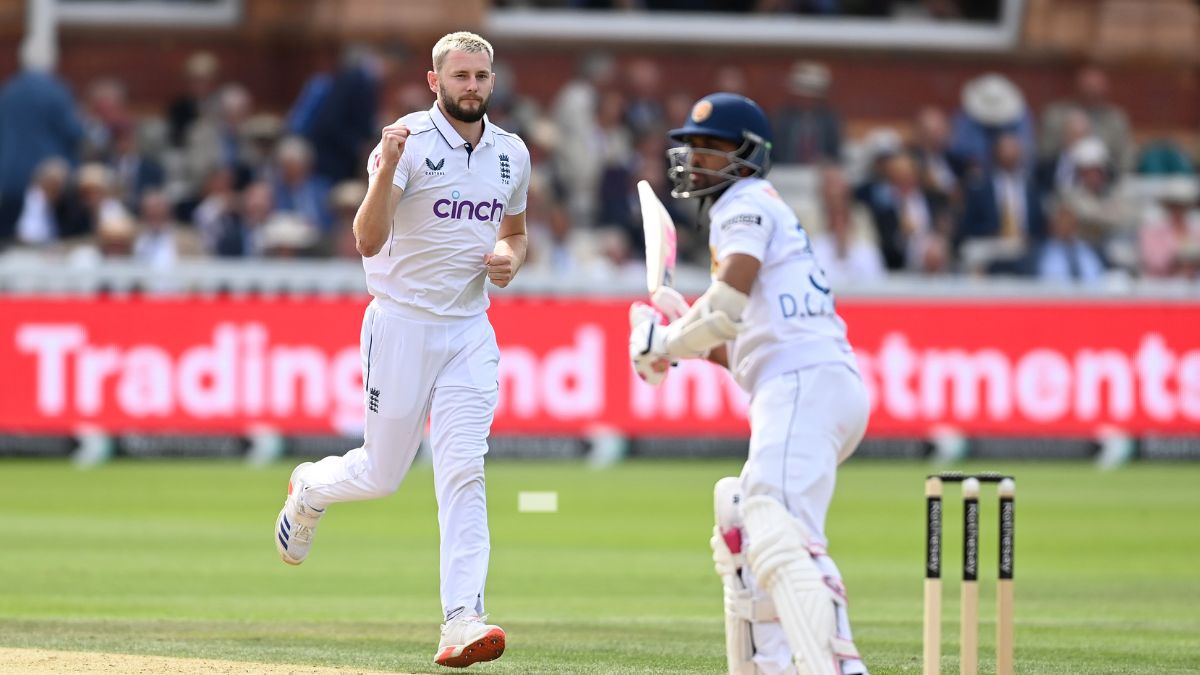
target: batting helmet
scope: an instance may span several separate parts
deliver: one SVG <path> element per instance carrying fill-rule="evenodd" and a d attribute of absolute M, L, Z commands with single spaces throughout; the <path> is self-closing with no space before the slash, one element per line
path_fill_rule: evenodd
<path fill-rule="evenodd" d="M 671 139 L 687 143 L 688 139 L 695 137 L 712 137 L 736 143 L 738 147 L 730 153 L 686 146 L 669 149 L 668 154 L 671 164 L 668 174 L 674 185 L 672 196 L 679 198 L 699 197 L 724 190 L 730 183 L 744 178 L 765 176 L 770 169 L 771 129 L 766 116 L 760 106 L 752 100 L 737 94 L 721 92 L 708 95 L 701 99 L 693 106 L 684 126 L 670 131 L 668 135 Z M 692 166 L 692 156 L 699 153 L 727 156 L 729 163 L 722 169 L 716 171 Z M 693 186 L 693 174 L 714 176 L 722 179 L 719 183 L 704 187 Z"/>

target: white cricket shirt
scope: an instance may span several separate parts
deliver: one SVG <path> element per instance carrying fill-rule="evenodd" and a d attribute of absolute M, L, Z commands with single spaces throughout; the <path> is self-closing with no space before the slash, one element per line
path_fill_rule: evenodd
<path fill-rule="evenodd" d="M 479 315 L 488 309 L 484 256 L 493 251 L 502 217 L 525 211 L 530 172 L 529 153 L 522 139 L 493 125 L 485 115 L 483 135 L 477 147 L 470 148 L 435 104 L 430 110 L 412 113 L 398 120 L 411 130 L 392 181 L 404 191 L 393 216 L 391 233 L 378 255 L 363 259 L 368 291 L 389 308 L 419 319 L 463 317 Z M 381 159 L 381 145 L 377 145 L 369 157 L 368 178 L 374 181 Z"/>
<path fill-rule="evenodd" d="M 836 312 L 832 290 L 813 254 L 809 238 L 793 212 L 781 199 L 771 184 L 764 179 L 750 178 L 737 181 L 723 193 L 710 208 L 710 245 L 714 264 L 737 252 L 759 259 L 762 265 L 742 318 L 744 327 L 738 337 L 728 343 L 730 369 L 739 385 L 752 393 L 756 384 L 781 373 L 825 363 L 843 363 L 857 371 L 857 364 L 846 336 L 846 326 Z"/>

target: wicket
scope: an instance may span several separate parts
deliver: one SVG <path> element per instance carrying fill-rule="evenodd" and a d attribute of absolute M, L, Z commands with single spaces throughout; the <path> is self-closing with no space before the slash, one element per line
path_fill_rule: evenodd
<path fill-rule="evenodd" d="M 978 668 L 978 582 L 979 494 L 981 482 L 996 483 L 999 500 L 999 547 L 998 551 L 996 675 L 1012 675 L 1014 666 L 1013 589 L 1015 526 L 1015 481 L 1012 477 L 994 473 L 964 474 L 954 472 L 928 476 L 925 484 L 926 506 L 926 552 L 924 602 L 924 630 L 923 653 L 924 675 L 937 675 L 940 671 L 942 590 L 941 586 L 942 510 L 943 482 L 958 482 L 962 484 L 963 510 L 963 564 L 960 607 L 960 674 L 976 675 Z"/>

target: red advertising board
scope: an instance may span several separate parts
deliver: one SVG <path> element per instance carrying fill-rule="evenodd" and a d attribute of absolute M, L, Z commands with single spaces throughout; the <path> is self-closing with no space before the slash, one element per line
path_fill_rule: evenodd
<path fill-rule="evenodd" d="M 253 299 L 0 299 L 0 432 L 70 433 L 88 425 L 118 431 L 239 433 L 263 425 L 287 433 L 355 432 L 360 429 L 363 406 L 358 338 L 363 298 Z M 924 436 L 941 426 L 968 434 L 1091 435 L 1109 425 L 1133 432 L 1200 434 L 1200 303 L 847 299 L 840 306 L 872 397 L 871 435 Z M 497 433 L 578 434 L 605 427 L 634 435 L 738 435 L 746 432 L 746 396 L 719 368 L 700 362 L 681 364 L 658 389 L 646 386 L 631 372 L 626 355 L 628 300 L 550 297 L 499 297 L 490 312 L 501 346 L 501 401 L 494 428 Z"/>

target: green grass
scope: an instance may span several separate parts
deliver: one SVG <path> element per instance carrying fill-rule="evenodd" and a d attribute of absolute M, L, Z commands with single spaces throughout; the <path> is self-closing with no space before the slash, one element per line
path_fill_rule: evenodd
<path fill-rule="evenodd" d="M 259 469 L 219 462 L 119 462 L 84 472 L 60 463 L 0 461 L 0 646 L 102 651 L 430 672 L 439 619 L 436 524 L 430 470 L 418 466 L 397 495 L 377 502 L 337 505 L 325 519 L 313 555 L 301 568 L 280 564 L 270 536 L 290 465 Z M 490 616 L 509 632 L 509 654 L 472 670 L 494 673 L 720 673 L 724 667 L 719 583 L 709 561 L 712 483 L 739 468 L 734 462 L 632 462 L 601 472 L 575 464 L 495 462 L 488 471 L 493 548 L 487 599 Z M 1017 652 L 1019 673 L 1200 673 L 1200 465 L 1137 465 L 1107 473 L 1079 463 L 987 466 L 1017 474 Z M 853 462 L 842 470 L 829 526 L 833 549 L 850 589 L 857 641 L 876 675 L 920 672 L 923 533 L 922 464 Z M 982 544 L 981 672 L 992 672 L 996 499 L 985 485 Z M 947 499 L 944 671 L 956 671 L 958 533 L 961 526 L 956 498 Z M 516 493 L 522 490 L 559 490 L 559 514 L 517 514 Z"/>

